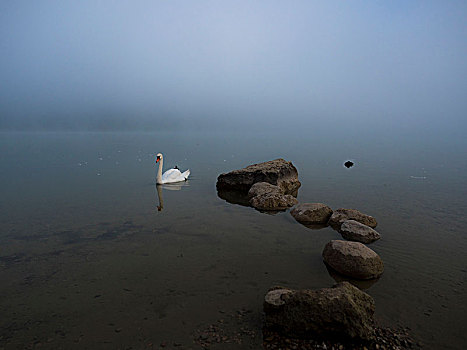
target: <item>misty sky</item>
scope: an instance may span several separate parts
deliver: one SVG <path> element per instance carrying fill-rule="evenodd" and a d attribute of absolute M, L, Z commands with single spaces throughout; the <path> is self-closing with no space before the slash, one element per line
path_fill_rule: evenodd
<path fill-rule="evenodd" d="M 182 1 L 174 0 L 130 1 L 6 1 L 0 3 L 0 128 L 39 126 L 85 127 L 103 124 L 168 127 L 184 124 L 268 125 L 331 122 L 358 123 L 398 123 L 414 127 L 419 124 L 450 125 L 454 128 L 465 127 L 467 107 L 467 1 L 253 1 Z"/>

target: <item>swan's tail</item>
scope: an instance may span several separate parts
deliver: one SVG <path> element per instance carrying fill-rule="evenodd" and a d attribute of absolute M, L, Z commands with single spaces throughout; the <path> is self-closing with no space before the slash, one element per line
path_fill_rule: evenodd
<path fill-rule="evenodd" d="M 189 169 L 187 170 L 186 171 L 182 173 L 183 178 L 184 176 L 185 181 L 187 180 L 190 174 L 190 170 Z"/>

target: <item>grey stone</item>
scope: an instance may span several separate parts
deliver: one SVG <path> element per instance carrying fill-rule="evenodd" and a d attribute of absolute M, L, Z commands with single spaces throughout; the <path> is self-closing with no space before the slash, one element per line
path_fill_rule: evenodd
<path fill-rule="evenodd" d="M 282 159 L 278 159 L 270 161 L 251 165 L 244 168 L 225 173 L 218 176 L 216 187 L 218 191 L 233 190 L 245 192 L 248 192 L 252 185 L 258 182 L 266 182 L 279 187 L 284 194 L 291 194 L 296 196 L 297 191 L 301 184 L 298 178 L 298 174 L 297 170 L 293 164 Z"/>
<path fill-rule="evenodd" d="M 329 219 L 333 212 L 331 208 L 324 204 L 320 203 L 300 203 L 291 210 L 291 214 L 297 221 L 301 223 L 310 225 L 315 224 L 323 224 L 327 223 Z"/>
<path fill-rule="evenodd" d="M 349 209 L 339 208 L 334 211 L 329 220 L 328 224 L 334 228 L 338 230 L 344 221 L 349 220 L 354 220 L 372 228 L 375 228 L 377 225 L 376 219 L 371 216 L 364 214 L 359 211 L 355 209 Z"/>
<path fill-rule="evenodd" d="M 338 272 L 344 275 L 359 279 L 370 279 L 379 277 L 384 272 L 384 265 L 382 260 L 376 252 L 359 242 L 352 242 L 340 240 L 333 240 L 327 243 L 322 253 L 325 263 Z"/>
<path fill-rule="evenodd" d="M 261 210 L 270 211 L 274 211 L 283 210 L 293 206 L 298 202 L 296 198 L 291 195 L 285 195 L 278 192 L 273 192 L 269 193 L 265 193 L 254 197 L 250 199 L 250 204 L 255 208 Z"/>
<path fill-rule="evenodd" d="M 263 306 L 265 314 L 265 327 L 273 328 L 289 336 L 305 337 L 322 336 L 333 336 L 366 339 L 374 339 L 374 322 L 373 318 L 375 307 L 373 298 L 347 282 L 341 282 L 330 288 L 325 288 L 317 290 L 293 290 L 282 287 L 277 287 L 271 290 L 266 294 Z"/>
<path fill-rule="evenodd" d="M 250 199 L 256 196 L 275 192 L 279 193 L 283 193 L 279 187 L 266 182 L 260 182 L 258 183 L 253 184 L 248 192 L 248 196 Z"/>
<path fill-rule="evenodd" d="M 381 237 L 379 233 L 375 230 L 370 227 L 363 224 L 357 221 L 353 220 L 347 220 L 342 223 L 339 232 L 341 233 L 342 237 L 346 239 L 351 241 L 355 241 L 368 244 L 380 239 Z"/>

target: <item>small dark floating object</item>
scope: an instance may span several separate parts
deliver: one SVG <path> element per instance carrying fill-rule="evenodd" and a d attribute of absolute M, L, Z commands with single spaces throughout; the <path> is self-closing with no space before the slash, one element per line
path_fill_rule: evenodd
<path fill-rule="evenodd" d="M 177 165 L 173 168 L 175 169 L 179 169 Z"/>
<path fill-rule="evenodd" d="M 346 168 L 350 168 L 354 166 L 354 163 L 351 161 L 349 160 L 345 162 L 344 165 Z"/>

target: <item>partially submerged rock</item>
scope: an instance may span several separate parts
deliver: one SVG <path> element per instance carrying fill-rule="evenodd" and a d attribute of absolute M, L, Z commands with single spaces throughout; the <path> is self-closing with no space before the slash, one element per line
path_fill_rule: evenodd
<path fill-rule="evenodd" d="M 297 170 L 293 164 L 282 159 L 277 159 L 271 161 L 250 165 L 244 168 L 225 173 L 218 176 L 216 187 L 218 191 L 227 190 L 234 190 L 244 192 L 248 192 L 252 185 L 258 182 L 266 182 L 279 187 L 283 193 L 295 195 L 301 184 L 298 179 L 298 174 Z"/>
<path fill-rule="evenodd" d="M 359 279 L 370 279 L 379 277 L 384 272 L 384 265 L 382 260 L 378 254 L 360 242 L 352 242 L 340 240 L 333 240 L 326 244 L 322 254 L 325 263 L 338 272 L 344 275 Z"/>
<path fill-rule="evenodd" d="M 250 199 L 250 204 L 255 208 L 261 210 L 269 211 L 273 211 L 284 210 L 295 205 L 298 202 L 296 198 L 291 195 L 285 195 L 278 192 L 273 192 L 269 193 L 265 193 L 254 197 Z"/>
<path fill-rule="evenodd" d="M 328 224 L 334 228 L 339 229 L 343 222 L 347 220 L 354 220 L 372 228 L 375 228 L 377 225 L 376 219 L 371 216 L 364 214 L 359 211 L 355 209 L 347 209 L 341 208 L 335 210 L 329 220 Z"/>
<path fill-rule="evenodd" d="M 354 220 L 347 220 L 342 223 L 339 232 L 341 233 L 342 237 L 346 239 L 351 241 L 355 241 L 368 244 L 380 239 L 380 234 L 372 228 Z"/>
<path fill-rule="evenodd" d="M 330 288 L 325 288 L 317 290 L 293 290 L 281 287 L 275 288 L 266 294 L 264 302 L 265 322 L 266 328 L 274 328 L 284 334 L 301 337 L 330 336 L 370 339 L 374 338 L 374 322 L 373 317 L 375 306 L 373 298 L 347 282 L 341 282 Z"/>
<path fill-rule="evenodd" d="M 248 192 L 248 196 L 250 199 L 257 196 L 272 193 L 281 193 L 282 195 L 282 191 L 278 186 L 265 182 L 259 182 L 252 185 Z"/>
<path fill-rule="evenodd" d="M 327 223 L 329 219 L 333 212 L 331 208 L 324 204 L 320 203 L 299 203 L 296 207 L 292 209 L 290 213 L 298 222 L 309 225 L 322 224 Z"/>

